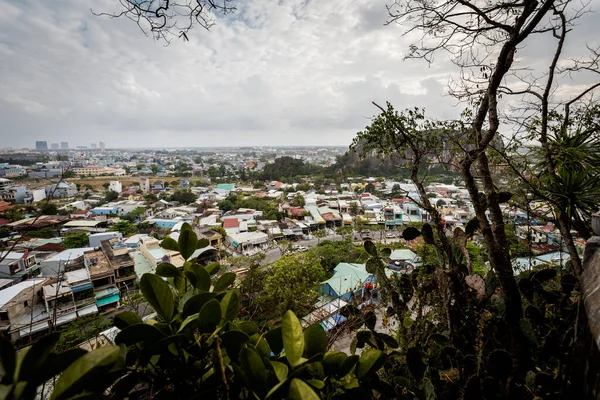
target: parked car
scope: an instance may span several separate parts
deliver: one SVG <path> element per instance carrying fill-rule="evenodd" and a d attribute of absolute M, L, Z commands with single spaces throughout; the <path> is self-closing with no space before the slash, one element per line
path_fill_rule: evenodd
<path fill-rule="evenodd" d="M 385 234 L 385 237 L 388 238 L 394 238 L 397 236 L 394 233 L 390 232 L 389 232 Z"/>

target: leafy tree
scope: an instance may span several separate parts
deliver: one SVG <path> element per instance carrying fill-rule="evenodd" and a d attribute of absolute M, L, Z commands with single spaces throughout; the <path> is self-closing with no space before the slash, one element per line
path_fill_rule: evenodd
<path fill-rule="evenodd" d="M 134 222 L 141 218 L 145 216 L 147 211 L 145 207 L 136 207 L 136 208 L 123 217 L 125 219 L 129 221 Z"/>
<path fill-rule="evenodd" d="M 264 180 L 280 180 L 284 177 L 290 177 L 298 175 L 308 175 L 310 170 L 309 166 L 302 161 L 288 156 L 276 158 L 272 164 L 265 164 L 261 177 Z"/>
<path fill-rule="evenodd" d="M 38 230 L 34 230 L 26 232 L 26 236 L 33 238 L 53 238 L 57 236 L 57 232 L 52 228 L 48 227 L 45 227 Z"/>
<path fill-rule="evenodd" d="M 11 234 L 11 230 L 8 228 L 4 226 L 1 226 L 0 229 L 0 238 L 5 238 L 10 236 Z"/>
<path fill-rule="evenodd" d="M 89 191 L 92 190 L 93 190 L 93 189 L 92 185 L 88 184 L 85 184 L 85 189 Z"/>
<path fill-rule="evenodd" d="M 197 199 L 197 196 L 194 194 L 189 190 L 176 190 L 170 197 L 170 201 L 178 201 L 179 203 L 186 204 L 194 203 Z"/>
<path fill-rule="evenodd" d="M 146 193 L 143 197 L 146 202 L 149 203 L 153 203 L 157 201 L 158 201 L 158 197 L 155 195 L 151 193 L 147 194 Z"/>
<path fill-rule="evenodd" d="M 364 191 L 365 193 L 369 193 L 374 194 L 376 190 L 374 185 L 371 183 L 369 183 L 365 186 Z"/>
<path fill-rule="evenodd" d="M 68 169 L 62 172 L 62 178 L 66 179 L 67 178 L 74 178 L 75 176 L 75 174 L 73 170 L 72 169 Z"/>
<path fill-rule="evenodd" d="M 156 174 L 158 171 L 158 165 L 154 164 L 151 165 L 151 170 L 153 175 L 157 175 Z"/>
<path fill-rule="evenodd" d="M 291 310 L 298 314 L 303 315 L 307 312 L 314 303 L 318 295 L 316 290 L 318 285 L 325 277 L 323 269 L 315 257 L 309 256 L 303 253 L 284 256 L 271 265 L 270 269 L 270 273 L 266 280 L 264 293 L 261 297 L 260 301 L 276 305 L 279 315 L 283 315 L 286 310 Z"/>
<path fill-rule="evenodd" d="M 105 202 L 111 202 L 117 200 L 119 197 L 119 193 L 115 192 L 117 191 L 107 191 L 104 198 Z"/>
<path fill-rule="evenodd" d="M 61 243 L 62 247 L 69 249 L 70 248 L 74 248 L 89 247 L 89 238 L 87 233 L 83 232 L 79 232 L 77 233 L 71 233 L 64 236 Z"/>
<path fill-rule="evenodd" d="M 58 210 L 56 205 L 53 203 L 49 203 L 49 202 L 45 204 L 44 204 L 40 210 L 41 214 L 44 215 L 56 215 L 58 214 Z"/>
<path fill-rule="evenodd" d="M 220 227 L 211 227 L 210 229 L 213 231 L 220 233 L 224 239 L 227 235 L 227 234 L 226 230 L 222 227 L 218 226 Z"/>
<path fill-rule="evenodd" d="M 109 182 L 105 182 L 104 184 L 103 182 L 103 186 L 105 190 L 109 190 L 108 189 L 110 185 Z"/>
<path fill-rule="evenodd" d="M 298 207 L 304 207 L 305 205 L 305 200 L 303 196 L 301 195 L 296 195 L 292 200 L 290 203 L 291 203 L 291 205 Z"/>
<path fill-rule="evenodd" d="M 318 239 L 317 245 L 319 245 L 321 239 L 327 236 L 327 232 L 323 229 L 319 229 L 312 233 L 312 235 Z"/>
<path fill-rule="evenodd" d="M 124 220 L 117 222 L 111 226 L 109 230 L 119 232 L 123 234 L 123 236 L 129 236 L 136 233 L 137 232 L 137 228 L 134 224 L 129 221 L 125 220 Z"/>

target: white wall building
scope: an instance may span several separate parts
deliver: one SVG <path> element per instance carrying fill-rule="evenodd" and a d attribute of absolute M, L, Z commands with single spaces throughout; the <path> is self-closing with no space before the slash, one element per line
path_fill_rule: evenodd
<path fill-rule="evenodd" d="M 114 191 L 120 194 L 121 192 L 122 194 L 122 185 L 120 181 L 110 181 L 108 190 L 109 189 L 110 191 Z"/>

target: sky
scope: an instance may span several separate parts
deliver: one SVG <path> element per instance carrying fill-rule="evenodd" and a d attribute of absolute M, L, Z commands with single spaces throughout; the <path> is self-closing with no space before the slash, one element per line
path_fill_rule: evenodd
<path fill-rule="evenodd" d="M 386 24 L 386 0 L 248 0 L 239 3 L 235 16 L 219 17 L 210 32 L 198 27 L 189 33 L 189 41 L 174 39 L 168 47 L 144 35 L 136 24 L 124 18 L 111 19 L 93 15 L 90 6 L 97 12 L 116 10 L 118 0 L 0 0 L 0 148 L 33 148 L 38 139 L 53 143 L 67 141 L 72 147 L 102 141 L 109 147 L 172 147 L 294 145 L 348 145 L 378 110 L 370 102 L 390 102 L 398 109 L 417 106 L 426 108 L 428 115 L 442 119 L 458 117 L 464 106 L 447 95 L 447 82 L 458 72 L 443 54 L 431 66 L 420 60 L 403 61 L 414 36 L 403 36 L 403 27 Z M 576 43 L 599 39 L 600 33 L 599 15 L 590 14 L 583 19 L 570 40 Z M 533 65 L 548 53 L 543 45 L 535 45 L 519 56 Z M 592 0 L 592 6 L 600 6 L 600 0 Z"/>

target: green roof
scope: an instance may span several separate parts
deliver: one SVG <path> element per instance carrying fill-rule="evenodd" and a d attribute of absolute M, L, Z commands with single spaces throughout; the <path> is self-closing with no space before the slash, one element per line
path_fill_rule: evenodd
<path fill-rule="evenodd" d="M 218 189 L 227 190 L 231 191 L 232 190 L 235 188 L 235 184 L 224 183 L 222 184 L 218 184 L 217 187 Z"/>
<path fill-rule="evenodd" d="M 393 250 L 389 258 L 393 261 L 410 261 L 414 260 L 417 256 L 418 255 L 411 250 L 409 249 L 396 249 L 398 250 Z"/>
<path fill-rule="evenodd" d="M 339 263 L 334 269 L 334 274 L 331 278 L 321 284 L 327 284 L 340 296 L 361 286 L 367 279 L 370 275 L 366 270 L 365 264 L 361 264 Z"/>

